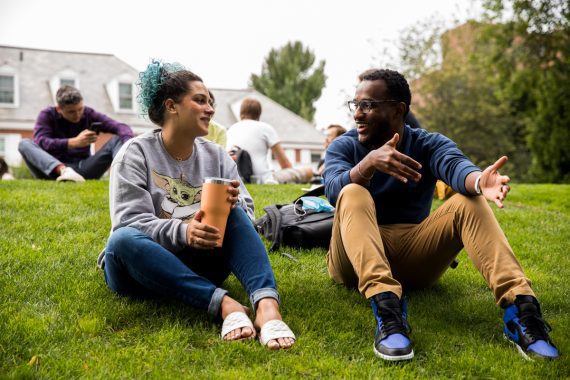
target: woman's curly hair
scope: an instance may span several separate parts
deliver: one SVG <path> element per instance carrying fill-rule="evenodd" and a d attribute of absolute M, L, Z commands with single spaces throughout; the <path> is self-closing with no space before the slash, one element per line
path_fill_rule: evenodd
<path fill-rule="evenodd" d="M 139 73 L 139 80 L 136 84 L 141 88 L 137 99 L 141 107 L 141 112 L 148 115 L 151 120 L 158 125 L 162 125 L 164 121 L 164 101 L 170 98 L 177 102 L 188 92 L 188 82 L 197 81 L 203 82 L 200 77 L 188 70 L 182 65 L 178 63 L 163 63 L 159 60 L 153 59 L 144 72 Z"/>

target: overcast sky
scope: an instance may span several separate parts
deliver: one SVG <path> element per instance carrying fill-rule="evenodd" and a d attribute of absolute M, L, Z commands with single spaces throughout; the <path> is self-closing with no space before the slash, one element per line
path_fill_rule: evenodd
<path fill-rule="evenodd" d="M 316 124 L 320 129 L 331 123 L 340 123 L 351 127 L 344 104 L 347 94 L 352 95 L 357 75 L 377 62 L 379 53 L 385 49 L 393 49 L 401 31 L 417 22 L 432 17 L 447 21 L 451 25 L 454 20 L 463 20 L 480 14 L 479 0 L 355 0 L 347 1 L 325 0 L 206 0 L 202 1 L 186 0 L 153 1 L 145 0 L 0 0 L 0 45 L 87 52 L 111 53 L 117 56 L 139 70 L 143 70 L 152 56 L 166 61 L 178 61 L 201 76 L 210 88 L 246 88 L 251 73 L 260 73 L 264 58 L 271 48 L 278 48 L 290 41 L 299 40 L 313 51 L 317 59 L 326 61 L 325 72 L 328 78 L 322 97 L 317 103 Z"/>

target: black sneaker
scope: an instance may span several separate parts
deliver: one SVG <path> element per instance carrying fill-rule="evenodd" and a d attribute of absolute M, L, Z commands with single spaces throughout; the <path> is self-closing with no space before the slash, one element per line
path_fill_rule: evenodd
<path fill-rule="evenodd" d="M 526 359 L 531 359 L 530 356 L 548 359 L 555 359 L 559 357 L 559 352 L 550 339 L 548 333 L 551 329 L 547 322 L 543 320 L 539 304 L 536 298 L 531 296 L 519 296 L 515 298 L 515 303 L 504 310 L 504 334 L 506 338 L 516 346 L 520 354 Z"/>
<path fill-rule="evenodd" d="M 376 355 L 385 360 L 393 361 L 408 360 L 413 358 L 414 354 L 408 334 L 411 330 L 407 320 L 407 306 L 405 300 L 401 302 L 393 292 L 385 292 L 371 297 L 371 304 L 377 323 L 377 327 L 374 345 L 374 351 Z"/>

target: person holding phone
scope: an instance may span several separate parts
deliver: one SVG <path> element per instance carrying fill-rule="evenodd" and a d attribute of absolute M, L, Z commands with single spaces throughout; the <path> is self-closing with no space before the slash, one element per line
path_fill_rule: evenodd
<path fill-rule="evenodd" d="M 56 106 L 47 108 L 41 111 L 37 119 L 32 140 L 27 139 L 21 140 L 18 150 L 35 178 L 61 181 L 82 182 L 86 179 L 99 179 L 109 167 L 114 157 L 123 143 L 134 136 L 133 132 L 129 126 L 114 120 L 84 105 L 81 93 L 76 88 L 67 85 L 60 88 L 56 94 Z M 91 156 L 90 145 L 96 142 L 100 132 L 110 133 L 115 135 L 99 150 Z"/>

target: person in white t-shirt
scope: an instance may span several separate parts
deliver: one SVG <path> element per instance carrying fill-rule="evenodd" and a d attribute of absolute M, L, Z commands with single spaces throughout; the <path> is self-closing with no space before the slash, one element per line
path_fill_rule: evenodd
<path fill-rule="evenodd" d="M 268 184 L 285 183 L 308 183 L 312 176 L 312 169 L 308 167 L 304 168 L 293 168 L 284 151 L 274 127 L 264 122 L 259 121 L 262 111 L 261 104 L 258 100 L 251 98 L 247 98 L 243 100 L 240 109 L 240 121 L 229 128 L 227 132 L 227 148 L 229 151 L 238 147 L 248 152 L 251 158 L 253 173 L 253 178 L 252 182 Z M 279 163 L 281 170 L 273 171 L 270 159 L 270 151 Z"/>

